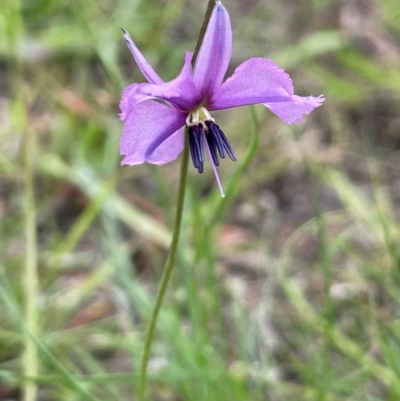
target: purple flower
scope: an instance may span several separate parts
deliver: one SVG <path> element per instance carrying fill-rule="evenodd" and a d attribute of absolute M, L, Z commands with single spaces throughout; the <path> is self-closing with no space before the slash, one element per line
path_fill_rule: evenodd
<path fill-rule="evenodd" d="M 125 89 L 120 104 L 121 113 L 120 117 L 124 124 L 123 134 L 120 143 L 120 151 L 125 157 L 120 164 L 135 165 L 145 162 L 161 165 L 175 160 L 184 148 L 184 126 L 188 125 L 189 144 L 193 165 L 201 174 L 204 170 L 204 147 L 207 152 L 222 196 L 223 192 L 216 168 L 219 164 L 219 157 L 224 158 L 227 154 L 234 162 L 236 158 L 230 143 L 209 112 L 235 107 L 261 103 L 287 123 L 304 123 L 303 114 L 308 114 L 323 103 L 324 97 L 302 97 L 295 95 L 291 79 L 287 73 L 270 60 L 262 58 L 251 58 L 241 64 L 230 78 L 223 82 L 230 61 L 232 49 L 232 33 L 229 15 L 225 7 L 218 1 L 215 6 L 194 68 L 191 68 L 192 54 L 187 51 L 183 68 L 177 78 L 169 82 L 164 82 L 150 65 L 134 43 L 128 33 L 124 31 L 126 42 L 138 66 L 149 83 L 133 84 Z"/>

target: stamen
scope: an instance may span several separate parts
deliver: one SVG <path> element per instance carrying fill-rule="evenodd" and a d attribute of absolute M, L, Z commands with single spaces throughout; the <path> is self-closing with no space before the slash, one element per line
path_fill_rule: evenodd
<path fill-rule="evenodd" d="M 205 136 L 211 155 L 211 157 L 213 161 L 216 166 L 219 166 L 219 161 L 217 151 L 217 145 L 214 136 L 208 132 Z"/>
<path fill-rule="evenodd" d="M 227 152 L 229 156 L 232 161 L 237 161 L 237 159 L 234 152 L 232 147 L 230 143 L 223 132 L 217 125 L 219 133 L 225 149 Z"/>
<path fill-rule="evenodd" d="M 200 106 L 190 112 L 189 111 L 186 121 L 188 128 L 189 142 L 190 152 L 193 164 L 200 174 L 204 172 L 204 142 L 205 144 L 216 181 L 222 197 L 225 196 L 219 176 L 216 167 L 219 166 L 219 156 L 224 159 L 227 153 L 233 162 L 237 160 L 233 150 L 228 140 L 223 132 L 215 122 L 208 111 L 204 106 Z"/>
<path fill-rule="evenodd" d="M 209 129 L 207 137 L 211 138 L 210 139 L 210 142 L 213 142 L 214 146 L 218 151 L 221 157 L 221 158 L 225 158 L 225 155 L 223 143 L 220 137 L 218 130 L 218 126 L 212 122 L 207 120 L 206 125 Z"/>
<path fill-rule="evenodd" d="M 233 162 L 237 160 L 233 150 L 228 140 L 223 132 L 218 125 L 211 121 L 206 121 L 206 125 L 209 130 L 208 136 L 212 136 L 213 137 L 212 141 L 217 149 L 221 157 L 224 158 L 225 156 L 225 150 Z"/>
<path fill-rule="evenodd" d="M 190 127 L 188 131 L 189 137 L 189 145 L 192 161 L 194 166 L 200 174 L 204 172 L 204 160 L 203 137 L 203 129 L 201 124 Z"/>
<path fill-rule="evenodd" d="M 205 134 L 203 130 L 203 134 L 206 138 L 205 145 L 209 156 L 210 162 L 211 163 L 215 178 L 221 194 L 221 197 L 225 197 L 225 195 L 222 186 L 217 170 L 215 163 L 214 163 L 212 154 L 210 148 L 207 138 L 208 134 Z"/>

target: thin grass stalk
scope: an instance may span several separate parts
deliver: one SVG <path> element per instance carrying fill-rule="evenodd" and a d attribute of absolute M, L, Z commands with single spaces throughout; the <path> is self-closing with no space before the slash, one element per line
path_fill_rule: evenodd
<path fill-rule="evenodd" d="M 24 293 L 23 316 L 24 322 L 29 331 L 36 335 L 38 330 L 38 311 L 37 307 L 38 291 L 37 252 L 36 223 L 36 210 L 34 190 L 34 167 L 35 145 L 35 135 L 33 131 L 29 130 L 27 122 L 28 116 L 27 91 L 24 91 L 22 82 L 23 70 L 23 63 L 17 43 L 23 33 L 22 7 L 20 0 L 5 1 L 6 18 L 13 23 L 9 23 L 6 32 L 6 41 L 11 58 L 10 67 L 11 75 L 10 86 L 15 94 L 14 106 L 18 113 L 15 117 L 14 122 L 16 129 L 21 129 L 24 133 L 23 161 L 24 165 L 24 202 L 25 242 L 26 246 L 24 266 L 22 272 L 22 288 Z M 25 376 L 37 377 L 39 364 L 38 351 L 36 345 L 30 336 L 24 333 L 23 345 L 24 349 L 22 357 L 22 369 Z M 22 387 L 22 401 L 35 401 L 37 397 L 37 387 L 35 382 L 25 381 Z"/>
<path fill-rule="evenodd" d="M 95 401 L 99 401 L 96 397 L 92 395 L 86 390 L 86 386 L 84 386 L 79 382 L 69 373 L 40 339 L 32 333 L 26 325 L 26 323 L 20 314 L 15 297 L 10 291 L 11 285 L 2 276 L 2 281 L 0 281 L 0 299 L 6 307 L 6 310 L 15 323 L 23 334 L 31 339 L 32 342 L 36 345 L 39 355 L 51 365 L 55 372 L 57 372 L 57 379 L 61 378 L 68 389 L 72 389 L 80 396 L 79 400 Z M 39 376 L 34 377 L 23 375 L 20 379 L 33 381 L 37 382 Z M 2 283 L 4 281 L 4 286 Z"/>
<path fill-rule="evenodd" d="M 25 140 L 23 152 L 24 174 L 24 201 L 25 239 L 26 247 L 24 267 L 22 271 L 22 288 L 24 292 L 23 317 L 26 325 L 33 331 L 37 332 L 37 290 L 38 286 L 37 269 L 36 226 L 36 210 L 34 197 L 33 178 L 34 137 L 32 132 L 27 130 L 26 120 L 27 116 L 27 109 L 24 105 L 22 99 L 24 92 L 21 77 L 23 73 L 22 59 L 17 44 L 23 32 L 23 27 L 21 9 L 21 4 L 19 0 L 7 0 L 4 5 L 4 10 L 7 21 L 12 21 L 12 23 L 6 24 L 5 41 L 10 56 L 10 86 L 15 95 L 13 106 L 16 112 L 13 123 L 16 129 L 25 131 Z M 38 356 L 36 347 L 29 336 L 25 335 L 23 340 L 22 369 L 26 376 L 36 376 L 38 369 Z M 38 389 L 34 383 L 25 382 L 22 388 L 22 401 L 35 401 Z M 5 271 L 2 266 L 1 271 Z"/>
<path fill-rule="evenodd" d="M 34 167 L 33 167 L 35 148 L 35 133 L 27 129 L 24 153 L 25 163 L 25 226 L 26 248 L 25 261 L 23 273 L 24 304 L 25 324 L 29 331 L 35 336 L 37 336 L 38 330 L 38 291 L 37 250 L 36 225 L 36 210 L 34 190 Z M 38 351 L 36 345 L 30 336 L 25 333 L 24 340 L 24 344 L 25 350 L 23 358 L 23 370 L 25 375 L 29 377 L 36 377 L 38 374 Z M 23 387 L 23 401 L 35 401 L 37 396 L 37 387 L 35 381 L 25 381 Z"/>

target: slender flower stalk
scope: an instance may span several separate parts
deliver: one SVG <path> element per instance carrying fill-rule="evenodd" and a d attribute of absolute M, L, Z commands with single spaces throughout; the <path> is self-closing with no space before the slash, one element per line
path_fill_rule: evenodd
<path fill-rule="evenodd" d="M 140 365 L 139 380 L 139 388 L 138 397 L 139 401 L 144 401 L 146 396 L 147 378 L 147 367 L 150 356 L 151 348 L 153 342 L 156 324 L 162 304 L 175 264 L 181 228 L 187 182 L 189 159 L 189 147 L 192 152 L 192 147 L 188 145 L 190 137 L 186 131 L 184 150 L 181 164 L 179 185 L 176 217 L 172 240 L 168 256 L 161 280 L 145 339 L 144 351 Z M 196 59 L 207 28 L 214 4 L 216 0 L 209 0 L 205 17 L 199 36 L 195 52 L 193 56 L 193 64 Z"/>
<path fill-rule="evenodd" d="M 161 280 L 146 336 L 143 354 L 140 367 L 139 400 L 142 401 L 145 399 L 145 395 L 147 382 L 147 367 L 150 356 L 151 347 L 153 342 L 155 329 L 158 317 L 162 304 L 170 279 L 175 264 L 178 244 L 180 235 L 187 181 L 187 177 L 189 157 L 189 147 L 187 144 L 184 149 L 181 165 L 178 197 L 177 210 L 172 240 L 168 256 Z"/>

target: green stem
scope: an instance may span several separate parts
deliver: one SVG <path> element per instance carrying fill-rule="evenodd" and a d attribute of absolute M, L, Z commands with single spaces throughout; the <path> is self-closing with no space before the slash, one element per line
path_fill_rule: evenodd
<path fill-rule="evenodd" d="M 153 342 L 155 329 L 159 313 L 170 279 L 175 263 L 181 228 L 181 224 L 184 207 L 184 203 L 187 181 L 187 177 L 189 158 L 189 146 L 186 145 L 187 140 L 185 140 L 185 144 L 181 166 L 177 208 L 174 231 L 168 257 L 166 263 L 161 280 L 155 303 L 148 328 L 145 340 L 144 350 L 140 366 L 140 371 L 139 375 L 140 379 L 139 384 L 139 400 L 142 401 L 145 399 L 145 395 L 147 382 L 147 365 L 149 360 L 152 342 Z M 185 138 L 189 137 L 188 136 L 185 131 Z"/>
<path fill-rule="evenodd" d="M 18 44 L 19 44 L 24 31 L 21 0 L 9 0 L 4 2 L 5 20 L 13 22 L 6 25 L 5 36 L 6 51 L 10 53 L 10 88 L 15 98 L 13 106 L 17 113 L 13 114 L 13 128 L 24 133 L 23 153 L 24 165 L 24 221 L 26 249 L 25 254 L 25 260 L 21 279 L 24 296 L 23 307 L 23 317 L 25 325 L 36 336 L 38 329 L 38 312 L 37 308 L 38 292 L 36 219 L 36 210 L 34 188 L 35 131 L 28 129 L 29 125 L 27 121 L 29 113 L 29 106 L 28 91 L 24 90 L 24 86 L 21 79 L 24 75 L 24 67 Z M 21 357 L 21 364 L 24 375 L 36 377 L 39 369 L 38 349 L 30 336 L 24 333 L 23 343 L 23 353 Z M 37 384 L 33 381 L 23 383 L 21 399 L 25 401 L 35 401 L 37 397 Z"/>
<path fill-rule="evenodd" d="M 150 356 L 151 347 L 153 342 L 157 320 L 176 260 L 177 250 L 180 235 L 187 181 L 189 158 L 188 133 L 186 127 L 185 134 L 185 143 L 180 172 L 180 177 L 178 197 L 176 217 L 172 240 L 168 256 L 161 280 L 155 303 L 146 335 L 144 349 L 142 359 L 140 364 L 139 381 L 139 401 L 145 401 L 147 382 L 147 367 Z M 197 58 L 212 12 L 215 5 L 215 0 L 209 0 L 205 16 L 199 35 L 192 61 L 192 68 Z"/>
<path fill-rule="evenodd" d="M 38 330 L 38 313 L 37 309 L 38 287 L 37 258 L 36 235 L 36 211 L 34 195 L 33 173 L 34 143 L 34 131 L 26 131 L 25 156 L 25 180 L 26 218 L 25 228 L 26 234 L 26 251 L 23 284 L 25 296 L 25 320 L 27 328 L 35 336 Z M 34 377 L 38 375 L 38 354 L 36 345 L 28 335 L 25 335 L 25 352 L 23 360 L 24 375 Z M 35 382 L 25 382 L 23 388 L 23 401 L 35 401 L 37 396 L 37 388 Z"/>

